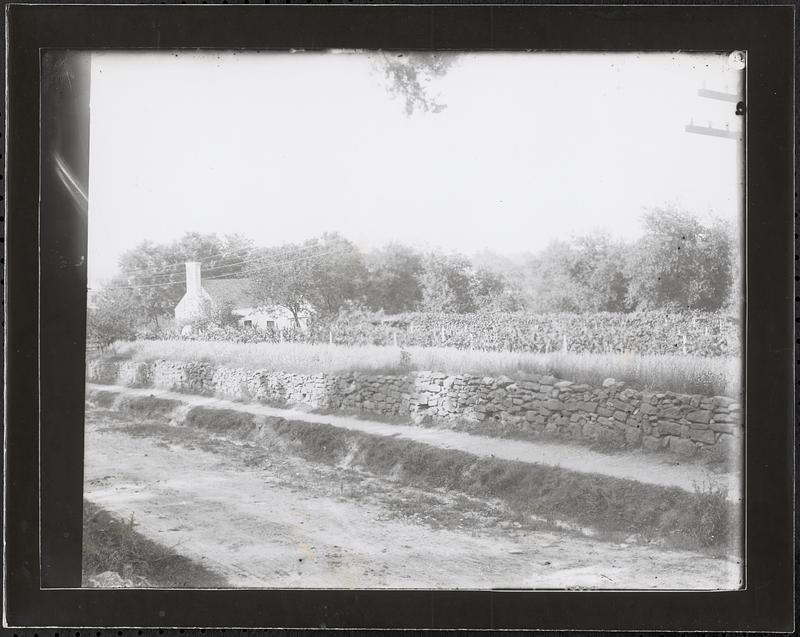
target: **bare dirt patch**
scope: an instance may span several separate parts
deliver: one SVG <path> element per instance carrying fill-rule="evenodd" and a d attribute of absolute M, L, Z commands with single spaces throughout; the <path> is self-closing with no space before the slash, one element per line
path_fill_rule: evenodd
<path fill-rule="evenodd" d="M 220 576 L 170 549 L 148 539 L 139 533 L 133 512 L 127 520 L 116 517 L 89 502 L 84 502 L 84 516 L 82 558 L 82 586 L 105 586 L 104 582 L 127 582 L 129 586 L 142 587 L 176 588 L 197 587 L 210 588 L 227 586 L 227 582 Z"/>
<path fill-rule="evenodd" d="M 257 445 L 229 441 L 212 432 L 95 411 L 87 415 L 85 494 L 87 499 L 126 519 L 133 513 L 140 534 L 183 555 L 224 578 L 232 586 L 305 587 L 485 588 L 489 587 L 726 588 L 739 586 L 740 565 L 734 560 L 707 558 L 693 552 L 664 550 L 654 546 L 600 541 L 568 532 L 548 530 L 548 523 L 510 518 L 502 502 L 404 485 L 350 468 L 313 463 L 269 452 Z"/>

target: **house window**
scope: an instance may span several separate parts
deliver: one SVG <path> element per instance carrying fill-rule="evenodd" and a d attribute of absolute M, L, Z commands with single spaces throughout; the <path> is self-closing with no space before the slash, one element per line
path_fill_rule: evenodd
<path fill-rule="evenodd" d="M 245 328 L 246 327 L 252 327 L 253 323 L 252 324 L 252 320 L 244 320 L 243 324 Z"/>
<path fill-rule="evenodd" d="M 266 322 L 266 325 L 268 329 L 274 329 L 275 327 L 275 321 L 274 321 L 271 320 Z"/>

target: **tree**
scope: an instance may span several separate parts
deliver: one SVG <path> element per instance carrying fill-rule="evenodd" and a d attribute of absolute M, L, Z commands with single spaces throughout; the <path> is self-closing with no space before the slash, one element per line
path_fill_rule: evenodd
<path fill-rule="evenodd" d="M 628 278 L 625 269 L 626 261 L 624 244 L 613 241 L 607 234 L 596 234 L 576 239 L 573 245 L 576 252 L 570 274 L 580 292 L 580 303 L 585 311 L 625 312 L 627 308 Z"/>
<path fill-rule="evenodd" d="M 522 298 L 518 291 L 512 287 L 505 276 L 501 273 L 485 267 L 480 267 L 473 270 L 471 278 L 471 288 L 470 293 L 472 305 L 476 311 L 485 312 L 510 312 L 517 311 L 523 308 Z"/>
<path fill-rule="evenodd" d="M 445 75 L 455 60 L 456 54 L 440 52 L 417 52 L 395 53 L 379 52 L 375 58 L 378 66 L 382 68 L 386 79 L 391 83 L 387 90 L 394 96 L 402 96 L 405 101 L 405 111 L 407 116 L 411 116 L 415 111 L 438 113 L 445 109 L 446 105 L 438 101 L 438 96 L 431 95 L 431 85 L 432 81 Z"/>
<path fill-rule="evenodd" d="M 657 308 L 717 310 L 728 300 L 732 278 L 732 238 L 721 221 L 715 221 L 707 228 L 690 214 L 673 208 L 651 210 L 644 216 L 645 235 L 637 242 L 628 266 L 630 280 L 629 301 L 640 309 L 653 309 Z"/>
<path fill-rule="evenodd" d="M 160 318 L 172 315 L 175 307 L 186 291 L 184 265 L 186 261 L 200 261 L 203 265 L 203 277 L 213 277 L 222 278 L 240 275 L 245 263 L 252 258 L 252 241 L 237 235 L 228 235 L 222 238 L 214 234 L 187 233 L 179 239 L 170 243 L 158 244 L 147 240 L 122 255 L 119 261 L 121 274 L 112 281 L 111 287 L 126 291 L 132 298 L 138 314 L 144 317 L 158 330 Z"/>
<path fill-rule="evenodd" d="M 301 245 L 287 244 L 262 250 L 259 260 L 245 270 L 245 274 L 251 281 L 251 290 L 262 305 L 276 305 L 289 309 L 298 327 L 300 313 L 313 309 L 321 315 L 334 316 L 347 301 L 358 299 L 361 294 L 367 272 L 361 255 L 355 245 L 334 233 L 307 241 Z"/>
<path fill-rule="evenodd" d="M 432 312 L 437 313 L 458 311 L 458 305 L 456 296 L 449 279 L 446 264 L 439 254 L 428 254 L 423 261 L 423 268 L 420 278 L 420 283 L 422 291 L 422 300 L 421 309 L 426 312 Z"/>
<path fill-rule="evenodd" d="M 532 307 L 540 311 L 577 312 L 596 312 L 600 311 L 617 312 L 628 311 L 627 300 L 628 281 L 625 269 L 626 246 L 604 234 L 596 234 L 563 241 L 554 241 L 537 256 L 528 261 Z"/>
<path fill-rule="evenodd" d="M 468 259 L 461 254 L 445 255 L 440 253 L 430 252 L 423 260 L 423 269 L 419 279 L 422 289 L 422 310 L 433 312 L 446 312 L 467 313 L 474 312 L 477 308 L 473 295 L 476 284 L 473 269 Z"/>
<path fill-rule="evenodd" d="M 119 340 L 133 340 L 136 336 L 137 320 L 138 316 L 135 305 L 135 300 L 128 294 L 123 291 L 112 290 L 100 292 L 94 306 L 87 309 L 87 342 L 97 345 L 102 350 Z"/>
<path fill-rule="evenodd" d="M 219 278 L 226 278 L 240 276 L 244 267 L 244 262 L 251 260 L 254 247 L 252 240 L 237 234 L 227 235 L 219 237 L 215 234 L 188 233 L 172 244 L 169 249 L 181 262 L 192 261 L 203 262 L 203 275 Z"/>
<path fill-rule="evenodd" d="M 312 253 L 302 246 L 293 244 L 285 244 L 278 246 L 259 250 L 259 260 L 252 263 L 245 270 L 245 274 L 250 280 L 251 291 L 261 306 L 280 306 L 290 311 L 297 326 L 300 326 L 299 315 L 310 306 L 313 289 L 312 271 L 306 261 L 313 257 Z"/>
<path fill-rule="evenodd" d="M 357 300 L 362 296 L 368 275 L 363 256 L 353 243 L 336 233 L 325 233 L 320 238 L 307 241 L 303 247 L 311 255 L 308 262 L 311 275 L 310 279 L 311 285 L 309 300 L 318 313 L 333 317 L 346 302 Z"/>
<path fill-rule="evenodd" d="M 230 301 L 220 302 L 214 300 L 206 299 L 201 304 L 201 317 L 193 323 L 196 328 L 201 329 L 212 327 L 223 328 L 237 325 L 238 317 L 233 314 L 233 305 Z"/>
<path fill-rule="evenodd" d="M 570 243 L 563 241 L 553 241 L 540 253 L 529 258 L 526 265 L 528 305 L 534 310 L 541 312 L 580 312 L 585 310 L 585 291 L 580 281 L 575 275 L 578 258 L 577 250 Z"/>
<path fill-rule="evenodd" d="M 111 281 L 110 288 L 125 292 L 129 295 L 136 312 L 141 318 L 150 321 L 158 330 L 160 317 L 171 314 L 185 291 L 183 271 L 178 268 L 182 263 L 168 245 L 160 245 L 147 240 L 122 255 L 119 261 L 121 273 Z"/>
<path fill-rule="evenodd" d="M 368 307 L 375 311 L 382 310 L 390 314 L 412 311 L 417 309 L 422 299 L 422 291 L 419 278 L 422 271 L 422 256 L 412 248 L 395 243 L 371 252 L 366 259 L 366 265 L 368 272 L 367 281 L 364 291 L 365 301 Z"/>

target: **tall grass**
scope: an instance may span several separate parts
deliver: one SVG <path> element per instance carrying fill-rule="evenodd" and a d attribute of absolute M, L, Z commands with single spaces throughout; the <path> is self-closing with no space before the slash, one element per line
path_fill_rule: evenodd
<path fill-rule="evenodd" d="M 160 359 L 183 361 L 204 361 L 223 366 L 310 374 L 359 372 L 381 374 L 404 374 L 410 371 L 433 371 L 451 374 L 467 373 L 492 376 L 505 375 L 514 378 L 526 373 L 550 374 L 556 377 L 582 383 L 597 384 L 610 377 L 643 389 L 693 394 L 738 396 L 739 387 L 739 360 L 735 358 L 664 355 L 641 355 L 623 354 L 486 352 L 437 347 L 413 347 L 318 345 L 299 343 L 266 343 L 248 344 L 208 341 L 153 340 L 117 343 L 112 358 L 145 361 Z"/>

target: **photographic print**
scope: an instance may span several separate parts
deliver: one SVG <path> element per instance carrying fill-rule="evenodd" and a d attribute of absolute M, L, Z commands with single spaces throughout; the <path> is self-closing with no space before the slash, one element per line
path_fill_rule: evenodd
<path fill-rule="evenodd" d="M 741 52 L 682 53 L 397 51 L 178 51 L 90 53 L 88 179 L 62 168 L 64 182 L 86 208 L 88 217 L 83 586 L 98 588 L 245 588 L 735 590 L 744 583 L 742 367 L 745 53 Z M 47 52 L 52 70 L 64 53 Z"/>

